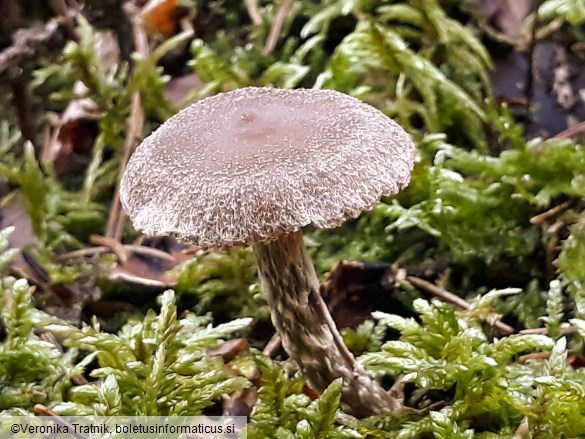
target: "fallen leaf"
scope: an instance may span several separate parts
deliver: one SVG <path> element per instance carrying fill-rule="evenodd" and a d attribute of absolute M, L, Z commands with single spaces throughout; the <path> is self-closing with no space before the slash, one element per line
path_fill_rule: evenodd
<path fill-rule="evenodd" d="M 100 116 L 97 105 L 90 98 L 72 100 L 67 106 L 61 117 L 50 141 L 43 150 L 41 154 L 41 162 L 46 163 L 52 163 L 59 177 L 65 174 L 76 175 L 82 173 L 87 167 L 91 160 L 91 150 L 98 132 L 97 122 Z"/>
<path fill-rule="evenodd" d="M 310 398 L 311 400 L 315 400 L 319 398 L 319 393 L 310 387 L 305 384 L 304 384 L 302 389 L 303 393 L 304 394 Z"/>
<path fill-rule="evenodd" d="M 243 390 L 233 393 L 224 403 L 223 414 L 225 416 L 244 416 L 249 417 L 258 399 L 258 393 L 256 387 L 251 387 Z"/>
<path fill-rule="evenodd" d="M 570 355 L 567 360 L 567 363 L 574 369 L 578 369 L 585 368 L 585 356 L 581 355 Z"/>
<path fill-rule="evenodd" d="M 490 74 L 495 96 L 502 102 L 506 102 L 514 115 L 523 120 L 525 127 L 525 138 L 541 137 L 548 138 L 569 129 L 585 119 L 585 92 L 581 92 L 585 87 L 585 62 L 578 56 L 570 52 L 561 44 L 553 42 L 540 42 L 535 46 L 532 82 L 529 82 L 530 65 L 527 54 L 516 50 L 500 51 L 494 54 L 494 70 Z"/>
<path fill-rule="evenodd" d="M 391 294 L 395 289 L 394 285 L 396 280 L 397 270 L 388 264 L 378 263 L 364 263 L 352 261 L 340 261 L 333 268 L 328 277 L 321 286 L 321 293 L 328 307 L 335 322 L 339 328 L 355 328 L 361 323 L 370 317 L 371 312 L 375 310 L 387 310 L 392 302 Z"/>
<path fill-rule="evenodd" d="M 481 0 L 479 6 L 479 10 L 484 16 L 496 32 L 501 33 L 504 37 L 512 42 L 519 43 L 522 38 L 523 23 L 528 16 L 534 9 L 536 5 L 536 0 Z"/>
<path fill-rule="evenodd" d="M 226 363 L 232 360 L 238 355 L 244 352 L 248 349 L 248 341 L 242 338 L 229 340 L 224 342 L 216 348 L 208 349 L 207 354 L 209 356 L 221 356 Z"/>
<path fill-rule="evenodd" d="M 174 32 L 181 18 L 185 16 L 187 12 L 184 8 L 179 5 L 177 0 L 151 0 L 143 7 L 141 14 L 145 24 L 151 30 L 156 31 L 166 37 L 170 37 Z"/>
<path fill-rule="evenodd" d="M 122 281 L 139 285 L 163 289 L 175 287 L 177 280 L 177 276 L 168 271 L 175 266 L 164 264 L 154 258 L 142 255 L 131 254 L 126 262 L 118 264 L 108 275 L 109 279 L 115 281 Z"/>
<path fill-rule="evenodd" d="M 25 207 L 20 191 L 12 191 L 0 199 L 0 230 L 10 226 L 15 228 L 14 232 L 8 237 L 9 248 L 21 249 L 35 242 L 35 237 L 33 231 L 32 224 Z"/>
<path fill-rule="evenodd" d="M 129 246 L 123 246 L 115 240 L 111 241 L 107 238 L 99 237 L 99 243 L 112 249 L 113 253 L 117 255 L 116 265 L 106 275 L 107 281 L 115 283 L 107 287 L 103 286 L 104 297 L 108 299 L 127 300 L 134 304 L 140 302 L 147 297 L 154 297 L 166 289 L 175 287 L 178 279 L 178 271 L 173 269 L 192 256 L 192 248 L 182 244 L 171 238 L 148 238 L 144 237 L 139 241 L 139 245 Z M 136 291 L 140 291 L 141 297 L 136 297 Z M 93 237 L 94 242 L 97 237 Z"/>
<path fill-rule="evenodd" d="M 189 75 L 180 76 L 173 79 L 165 86 L 165 95 L 171 104 L 175 107 L 180 109 L 190 102 L 185 101 L 192 91 L 201 87 L 203 83 L 196 74 L 187 74 Z"/>
<path fill-rule="evenodd" d="M 98 120 L 102 117 L 97 105 L 93 100 L 84 97 L 88 90 L 82 82 L 75 82 L 73 91 L 79 98 L 71 101 L 54 125 L 54 130 L 50 140 L 44 145 L 40 156 L 43 163 L 52 163 L 58 175 L 79 175 L 84 172 L 92 159 L 92 150 L 95 139 L 98 134 Z M 102 75 L 106 75 L 114 64 L 118 63 L 120 51 L 116 40 L 111 32 L 96 32 L 93 43 L 98 59 L 99 70 Z"/>

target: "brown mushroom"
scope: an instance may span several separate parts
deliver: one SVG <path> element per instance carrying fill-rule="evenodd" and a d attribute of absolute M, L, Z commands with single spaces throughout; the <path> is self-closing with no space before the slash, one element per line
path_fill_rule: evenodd
<path fill-rule="evenodd" d="M 136 229 L 151 235 L 170 235 L 204 248 L 220 249 L 238 245 L 252 245 L 257 260 L 259 275 L 271 309 L 272 320 L 290 357 L 299 364 L 309 384 L 319 392 L 339 376 L 343 379 L 343 404 L 347 411 L 358 416 L 393 412 L 401 407 L 401 402 L 391 396 L 367 373 L 346 347 L 320 295 L 318 277 L 303 243 L 301 228 L 309 224 L 327 228 L 334 227 L 374 206 L 381 196 L 395 194 L 409 182 L 415 151 L 412 141 L 402 128 L 375 108 L 347 95 L 331 90 L 287 90 L 268 88 L 244 88 L 202 100 L 176 114 L 144 141 L 132 156 L 122 180 L 121 200 Z"/>

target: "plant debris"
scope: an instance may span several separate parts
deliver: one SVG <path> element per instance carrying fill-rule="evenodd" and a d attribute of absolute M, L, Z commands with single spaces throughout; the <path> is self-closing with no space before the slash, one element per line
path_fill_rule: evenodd
<path fill-rule="evenodd" d="M 248 437 L 343 438 L 519 438 L 580 437 L 585 430 L 585 153 L 585 8 L 582 0 L 497 1 L 407 0 L 365 2 L 342 0 L 248 1 L 86 0 L 80 9 L 78 1 L 26 2 L 8 0 L 0 24 L 0 415 L 179 415 L 224 414 L 248 416 Z M 332 89 L 352 95 L 394 118 L 416 141 L 417 157 L 409 188 L 332 232 L 306 227 L 304 240 L 316 266 L 323 294 L 349 348 L 382 386 L 409 408 L 402 415 L 355 418 L 344 412 L 340 379 L 318 392 L 308 386 L 297 365 L 287 357 L 272 326 L 251 250 L 205 251 L 166 238 L 141 238 L 118 208 L 116 185 L 134 146 L 179 109 L 198 99 L 247 86 Z"/>

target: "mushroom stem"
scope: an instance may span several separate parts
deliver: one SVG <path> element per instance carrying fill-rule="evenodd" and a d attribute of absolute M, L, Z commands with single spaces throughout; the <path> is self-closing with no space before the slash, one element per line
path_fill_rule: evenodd
<path fill-rule="evenodd" d="M 270 306 L 272 321 L 282 339 L 283 346 L 292 359 L 299 364 L 309 385 L 317 391 L 322 391 L 335 379 L 339 377 L 343 378 L 342 406 L 348 413 L 361 417 L 398 411 L 402 406 L 401 402 L 392 396 L 377 382 L 371 378 L 363 367 L 356 360 L 345 344 L 320 294 L 319 283 L 314 267 L 304 245 L 301 231 L 281 235 L 277 240 L 265 243 L 258 243 L 253 246 L 258 266 L 259 276 Z"/>

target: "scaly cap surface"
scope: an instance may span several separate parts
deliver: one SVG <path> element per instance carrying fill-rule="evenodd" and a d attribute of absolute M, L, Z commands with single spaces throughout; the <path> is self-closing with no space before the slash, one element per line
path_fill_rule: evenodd
<path fill-rule="evenodd" d="M 141 143 L 129 161 L 121 184 L 121 200 L 136 229 L 150 235 L 171 235 L 205 248 L 223 248 L 273 239 L 278 233 L 295 231 L 311 223 L 323 228 L 334 227 L 374 206 L 382 196 L 394 194 L 409 183 L 415 152 L 411 139 L 401 127 L 377 109 L 357 99 L 336 91 L 304 89 L 292 90 L 249 87 L 203 99 L 180 111 Z"/>

